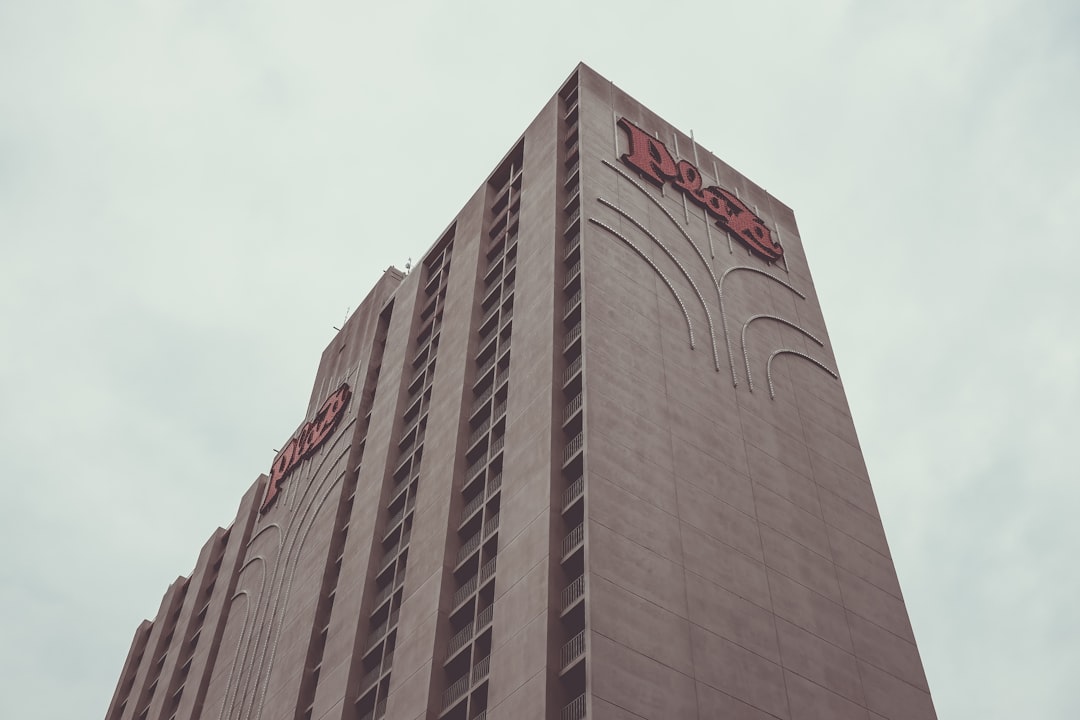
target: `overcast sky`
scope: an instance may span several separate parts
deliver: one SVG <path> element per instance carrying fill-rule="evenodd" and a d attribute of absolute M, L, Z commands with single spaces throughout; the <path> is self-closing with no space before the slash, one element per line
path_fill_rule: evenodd
<path fill-rule="evenodd" d="M 796 212 L 939 715 L 948 720 L 1080 718 L 1079 424 L 1080 348 L 1077 211 L 1080 200 L 1080 4 L 1034 0 L 867 2 L 528 2 L 395 3 L 169 0 L 0 1 L 0 433 L 4 561 L 0 569 L 0 717 L 21 720 L 103 717 L 138 622 L 154 615 L 168 583 L 190 570 L 213 528 L 231 522 L 241 496 L 302 418 L 320 352 L 385 267 L 420 257 L 580 59 L 584 61 L 792 207 Z"/>

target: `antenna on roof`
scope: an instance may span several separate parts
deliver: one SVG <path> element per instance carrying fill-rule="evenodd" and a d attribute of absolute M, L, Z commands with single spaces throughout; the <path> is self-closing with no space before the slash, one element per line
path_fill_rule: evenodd
<path fill-rule="evenodd" d="M 405 265 L 405 274 L 407 275 L 410 273 L 412 265 L 411 257 L 409 257 L 406 262 Z"/>
<path fill-rule="evenodd" d="M 347 307 L 344 320 L 343 325 L 347 323 L 349 317 L 349 313 L 352 307 Z M 341 329 L 336 326 L 332 326 L 335 331 L 341 332 Z"/>

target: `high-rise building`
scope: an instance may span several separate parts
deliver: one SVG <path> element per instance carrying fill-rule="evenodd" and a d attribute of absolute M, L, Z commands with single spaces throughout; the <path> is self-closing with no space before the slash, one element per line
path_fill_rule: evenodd
<path fill-rule="evenodd" d="M 168 588 L 156 618 L 138 627 L 107 720 L 400 720 L 859 719 L 926 720 L 934 709 L 792 211 L 586 66 L 578 67 L 409 275 L 389 268 L 322 355 L 307 413 L 270 468 L 245 494 L 233 525 L 209 538 L 193 572 Z"/>

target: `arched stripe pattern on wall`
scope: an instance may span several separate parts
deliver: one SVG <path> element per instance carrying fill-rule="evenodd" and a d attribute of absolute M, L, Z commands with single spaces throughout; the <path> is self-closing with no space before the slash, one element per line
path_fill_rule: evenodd
<path fill-rule="evenodd" d="M 716 344 L 714 325 L 711 313 L 697 285 L 686 269 L 670 249 L 639 221 L 628 213 L 601 196 L 598 201 L 602 204 L 614 210 L 632 223 L 652 240 L 676 265 L 690 284 L 694 292 L 698 298 L 706 315 L 712 349 L 715 368 L 719 371 L 720 367 Z"/>
<path fill-rule="evenodd" d="M 588 221 L 602 228 L 617 238 L 621 240 L 643 258 L 663 281 L 671 292 L 678 304 L 686 320 L 689 334 L 689 340 L 691 348 L 695 348 L 693 328 L 690 317 L 683 301 L 668 278 L 652 260 L 647 254 L 631 241 L 609 226 L 599 220 L 590 217 Z"/>
<path fill-rule="evenodd" d="M 839 379 L 838 373 L 833 370 L 819 361 L 800 351 L 794 349 L 782 348 L 772 353 L 769 358 L 766 365 L 767 371 L 767 377 L 771 398 L 775 398 L 775 393 L 771 368 L 774 358 L 782 354 L 791 354 L 805 359 L 826 372 L 835 379 Z"/>
<path fill-rule="evenodd" d="M 309 461 L 313 466 L 305 482 L 294 482 L 298 487 L 294 501 L 287 504 L 288 509 L 296 508 L 284 528 L 277 522 L 266 523 L 256 531 L 248 542 L 249 549 L 265 532 L 277 531 L 276 555 L 269 576 L 265 569 L 269 562 L 263 555 L 253 555 L 241 569 L 241 574 L 258 560 L 264 565 L 254 612 L 250 612 L 250 597 L 245 597 L 247 608 L 236 655 L 228 678 L 219 720 L 257 719 L 261 717 L 279 639 L 292 588 L 292 581 L 309 532 L 319 511 L 344 478 L 344 469 L 335 472 L 335 467 L 345 460 L 350 448 L 340 449 L 341 444 L 351 437 L 351 430 L 356 422 L 354 418 L 336 430 L 334 441 L 323 446 Z"/>
<path fill-rule="evenodd" d="M 789 282 L 765 270 L 752 266 L 742 265 L 726 268 L 718 279 L 710 262 L 687 231 L 674 217 L 657 197 L 624 170 L 605 159 L 602 163 L 628 182 L 653 203 L 682 235 L 706 269 L 717 293 L 723 337 L 734 388 L 739 384 L 724 298 L 724 281 L 735 271 L 752 272 L 784 287 L 805 301 L 806 296 Z M 674 253 L 637 219 L 607 199 L 598 196 L 597 201 L 628 220 L 644 233 L 673 261 L 689 282 L 705 309 L 713 350 L 714 367 L 720 371 L 719 357 L 716 349 L 714 325 L 707 303 L 686 268 L 677 258 Z M 752 372 L 746 341 L 746 331 L 750 323 L 758 319 L 768 319 L 782 323 L 805 335 L 822 347 L 825 342 L 794 322 L 772 314 L 760 313 L 748 318 L 742 326 L 741 339 L 748 389 L 753 392 Z M 690 327 L 691 347 L 694 347 L 692 326 L 685 306 L 671 282 L 643 250 L 609 226 L 594 218 L 588 218 L 591 222 L 603 228 L 635 250 L 665 282 L 679 303 Z M 775 390 L 771 378 L 771 361 L 778 354 L 792 354 L 805 359 L 837 378 L 837 374 L 820 361 L 798 350 L 782 348 L 771 355 L 766 364 L 766 372 L 770 388 L 770 397 L 775 398 Z"/>
<path fill-rule="evenodd" d="M 742 327 L 741 338 L 741 342 L 747 376 L 748 386 L 749 390 L 753 392 L 753 383 L 749 357 L 746 344 L 747 329 L 753 321 L 761 319 L 766 319 L 782 323 L 792 328 L 808 337 L 822 347 L 824 346 L 824 342 L 808 331 L 791 321 L 781 317 L 769 314 L 758 314 L 752 316 L 745 321 Z"/>

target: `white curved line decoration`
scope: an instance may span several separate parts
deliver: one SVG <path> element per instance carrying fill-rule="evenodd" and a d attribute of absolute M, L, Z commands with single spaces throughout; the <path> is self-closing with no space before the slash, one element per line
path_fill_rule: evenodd
<path fill-rule="evenodd" d="M 345 475 L 343 471 L 334 482 L 327 488 L 315 509 L 296 546 L 294 554 L 291 558 L 291 566 L 282 604 L 282 613 L 274 630 L 274 638 L 269 659 L 263 674 L 262 690 L 259 694 L 259 707 L 255 718 L 261 718 L 264 703 L 280 637 L 280 632 L 298 565 L 298 560 L 309 532 L 314 525 L 314 520 L 322 509 L 333 490 L 339 486 Z"/>
<path fill-rule="evenodd" d="M 614 210 L 632 223 L 652 240 L 676 265 L 690 284 L 701 304 L 706 316 L 714 360 L 714 366 L 718 372 L 720 368 L 716 345 L 714 324 L 711 314 L 702 294 L 693 279 L 672 251 L 639 221 L 628 213 L 602 197 L 596 199 L 602 204 Z"/>
<path fill-rule="evenodd" d="M 808 337 L 820 346 L 824 347 L 824 342 L 808 331 L 789 320 L 781 317 L 769 314 L 757 314 L 746 320 L 742 327 L 741 336 L 741 343 L 748 383 L 748 388 L 752 393 L 754 388 L 746 343 L 746 335 L 749 325 L 754 321 L 760 319 L 766 319 L 779 322 L 790 327 Z"/>
<path fill-rule="evenodd" d="M 266 589 L 266 559 L 260 555 L 255 555 L 242 566 L 240 572 L 242 572 L 257 561 L 261 562 L 263 571 L 260 577 L 260 587 L 255 606 L 254 615 L 250 613 L 251 609 L 250 595 L 246 600 L 245 623 L 241 631 L 240 641 L 243 642 L 243 654 L 239 653 L 239 645 L 227 686 L 227 690 L 222 709 L 223 714 L 228 706 L 228 716 L 232 715 L 240 688 L 240 683 L 244 676 L 236 680 L 235 694 L 230 702 L 228 688 L 233 684 L 237 666 L 242 669 L 246 665 L 250 668 L 248 661 L 255 630 L 252 626 L 258 615 L 260 605 Z M 247 589 L 234 593 L 234 599 L 241 593 L 248 595 Z M 280 532 L 280 526 L 273 522 L 265 528 L 276 527 Z M 244 641 L 245 631 L 248 638 Z"/>
<path fill-rule="evenodd" d="M 263 566 L 256 603 L 251 603 L 251 597 L 246 597 L 247 606 L 244 621 L 218 720 L 258 720 L 262 714 L 281 630 L 285 617 L 298 562 L 315 519 L 335 489 L 339 487 L 346 473 L 337 467 L 345 462 L 351 446 L 347 441 L 356 422 L 355 418 L 340 429 L 335 440 L 310 459 L 311 466 L 292 484 L 295 488 L 288 502 L 282 504 L 288 509 L 297 508 L 289 517 L 285 527 L 274 521 L 259 527 L 246 544 L 250 548 L 266 533 L 273 531 L 278 535 L 273 546 L 277 553 L 270 569 L 264 557 L 257 555 L 243 564 L 241 573 L 259 561 Z M 248 596 L 246 588 L 240 592 Z"/>
<path fill-rule="evenodd" d="M 255 642 L 255 653 L 252 668 L 258 667 L 259 672 L 249 672 L 243 695 L 248 698 L 246 714 L 241 704 L 241 717 L 258 719 L 261 715 L 251 715 L 257 697 L 265 694 L 266 685 L 269 681 L 268 654 L 274 651 L 287 605 L 288 593 L 285 589 L 287 575 L 302 549 L 301 532 L 305 540 L 316 513 L 321 507 L 321 501 L 313 514 L 314 498 L 308 495 L 317 483 L 313 482 L 304 489 L 299 500 L 300 504 L 308 501 L 299 515 L 294 515 L 289 523 L 284 551 L 275 563 L 270 592 L 267 597 L 264 613 Z M 318 493 L 330 478 L 325 475 L 314 492 Z M 327 491 L 327 495 L 340 481 L 344 474 L 340 472 L 338 477 Z M 249 687 L 253 679 L 255 683 L 255 688 Z"/>
<path fill-rule="evenodd" d="M 800 351 L 792 349 L 785 348 L 776 351 L 771 354 L 766 364 L 768 384 L 771 398 L 775 400 L 775 394 L 771 371 L 771 365 L 774 358 L 782 354 L 790 354 L 798 356 L 809 361 L 832 376 L 835 379 L 840 379 L 837 373 L 819 361 Z"/>
<path fill-rule="evenodd" d="M 594 218 L 590 217 L 588 221 L 602 228 L 621 240 L 631 248 L 641 257 L 642 257 L 664 282 L 675 298 L 681 309 L 688 326 L 690 346 L 693 350 L 695 346 L 692 324 L 688 313 L 684 303 L 670 281 L 655 263 L 634 243 L 606 224 Z"/>
<path fill-rule="evenodd" d="M 726 348 L 731 366 L 733 386 L 737 387 L 738 384 L 727 323 L 726 311 L 724 306 L 722 289 L 724 280 L 734 271 L 746 271 L 756 273 L 766 277 L 782 285 L 796 294 L 805 301 L 806 296 L 790 284 L 776 276 L 761 269 L 749 266 L 735 266 L 727 269 L 721 276 L 718 285 L 718 290 L 721 320 Z"/>
<path fill-rule="evenodd" d="M 278 544 L 279 550 L 281 546 L 281 536 L 283 532 L 281 526 L 276 521 L 265 525 L 252 535 L 246 546 L 247 550 L 251 548 L 255 540 L 264 532 L 272 529 L 277 530 L 279 539 Z M 259 555 L 254 557 L 262 559 Z M 248 563 L 246 561 L 244 565 L 245 567 Z"/>
<path fill-rule="evenodd" d="M 716 290 L 720 314 L 722 332 L 730 369 L 733 387 L 738 387 L 739 382 L 724 300 L 723 288 L 725 279 L 735 271 L 751 272 L 762 276 L 784 287 L 805 301 L 807 296 L 787 281 L 770 272 L 756 267 L 741 265 L 727 268 L 718 279 L 711 264 L 688 232 L 675 218 L 662 202 L 632 176 L 616 165 L 606 159 L 601 162 L 642 193 L 662 212 L 685 239 L 707 270 Z M 597 197 L 600 203 L 614 210 L 627 219 L 647 235 L 672 259 L 689 282 L 705 309 L 713 348 L 715 370 L 720 370 L 715 338 L 715 327 L 707 305 L 702 294 L 685 268 L 666 245 L 631 215 L 602 197 Z M 820 346 L 824 346 L 824 342 L 795 323 L 775 315 L 762 313 L 752 316 L 743 325 L 741 338 L 748 388 L 752 393 L 754 386 L 746 343 L 747 326 L 755 320 L 767 318 L 789 326 L 810 338 Z M 674 287 L 652 261 L 635 245 L 612 229 L 590 217 L 590 221 L 600 225 L 632 247 L 663 279 L 680 303 L 689 324 L 689 317 Z M 773 353 L 766 365 L 771 397 L 776 398 L 771 376 L 771 361 L 778 354 L 795 354 L 808 360 L 838 379 L 836 373 L 817 360 L 797 350 L 784 348 Z M 731 251 L 731 236 L 725 231 Z M 711 233 L 709 237 L 711 249 Z M 707 234 L 709 229 L 706 221 Z"/>
<path fill-rule="evenodd" d="M 308 472 L 303 478 L 307 480 L 308 484 L 304 485 L 302 480 L 294 485 L 310 488 L 311 478 L 320 474 L 326 462 L 338 449 L 338 445 L 343 441 L 351 437 L 351 432 L 357 421 L 358 417 L 352 417 L 337 430 L 337 436 L 332 442 L 325 445 L 316 452 L 308 461 Z M 351 442 L 339 453 L 344 454 L 351 450 Z M 300 498 L 294 496 L 295 500 L 289 507 L 294 507 L 299 504 Z M 335 465 L 340 459 L 340 454 L 334 461 L 331 466 Z"/>
<path fill-rule="evenodd" d="M 602 163 L 634 186 L 662 211 L 672 224 L 683 236 L 706 269 L 712 281 L 719 300 L 721 286 L 710 263 L 692 238 L 657 198 L 636 180 L 620 168 L 605 159 Z M 729 345 L 728 350 L 729 361 L 734 376 L 734 360 Z"/>
<path fill-rule="evenodd" d="M 240 649 L 244 642 L 244 637 L 249 628 L 250 620 L 250 596 L 247 590 L 240 590 L 234 594 L 230 600 L 230 604 L 225 616 L 226 622 L 233 609 L 233 605 L 238 598 L 243 596 L 245 601 L 244 623 L 241 627 L 241 632 L 238 638 L 234 654 L 233 668 L 235 668 L 240 655 Z M 224 696 L 222 700 L 222 706 L 219 712 L 219 720 L 223 717 L 226 711 L 226 707 L 229 703 L 229 697 L 232 691 L 232 686 L 235 674 L 231 671 L 228 677 Z M 231 707 L 229 710 L 231 714 Z"/>

